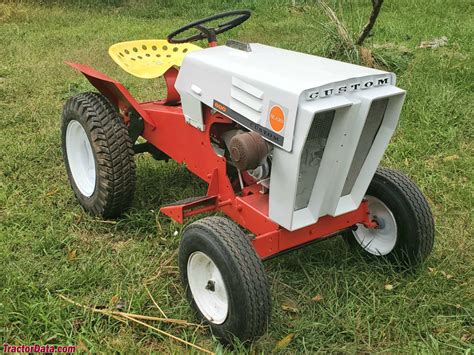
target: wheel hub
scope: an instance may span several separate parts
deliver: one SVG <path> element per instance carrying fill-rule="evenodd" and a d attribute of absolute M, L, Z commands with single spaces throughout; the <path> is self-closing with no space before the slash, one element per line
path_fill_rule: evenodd
<path fill-rule="evenodd" d="M 211 322 L 215 324 L 223 324 L 228 315 L 229 301 L 226 288 L 221 273 L 211 258 L 202 252 L 196 251 L 190 255 L 187 265 L 187 273 L 189 286 L 195 302 L 202 314 Z"/>
<path fill-rule="evenodd" d="M 375 229 L 384 229 L 385 227 L 385 220 L 382 218 L 375 215 L 372 217 L 373 221 L 377 223 L 377 228 Z"/>
<path fill-rule="evenodd" d="M 206 286 L 206 289 L 211 291 L 214 292 L 215 290 L 215 282 L 211 280 L 209 280 Z"/>
<path fill-rule="evenodd" d="M 368 252 L 374 255 L 381 256 L 389 254 L 393 249 L 397 241 L 397 226 L 395 218 L 393 214 L 387 206 L 378 198 L 371 196 L 366 196 L 368 203 L 368 207 L 371 214 L 371 219 L 377 224 L 377 228 L 367 228 L 363 225 L 359 224 L 353 233 L 357 242 Z"/>

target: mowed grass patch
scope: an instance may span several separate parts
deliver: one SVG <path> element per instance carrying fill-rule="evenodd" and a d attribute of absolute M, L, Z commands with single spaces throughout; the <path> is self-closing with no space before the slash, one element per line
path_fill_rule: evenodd
<path fill-rule="evenodd" d="M 14 344 L 50 343 L 79 345 L 92 352 L 182 352 L 186 348 L 154 332 L 80 309 L 59 299 L 61 293 L 85 305 L 110 306 L 116 295 L 124 300 L 129 312 L 160 316 L 147 293 L 147 287 L 168 317 L 194 321 L 194 315 L 184 298 L 174 255 L 182 228 L 158 213 L 161 205 L 205 192 L 205 185 L 176 163 L 156 162 L 147 155 L 137 157 L 137 192 L 132 210 L 121 219 L 111 223 L 92 218 L 82 211 L 69 188 L 60 150 L 59 119 L 63 103 L 71 95 L 93 89 L 83 77 L 63 64 L 66 59 L 87 64 L 121 81 L 142 101 L 163 96 L 163 86 L 159 80 L 139 80 L 120 70 L 107 55 L 108 46 L 116 42 L 144 38 L 163 38 L 175 28 L 195 19 L 235 8 L 252 8 L 253 16 L 245 25 L 224 35 L 221 40 L 232 37 L 319 55 L 327 54 L 331 23 L 312 2 L 270 1 L 213 1 L 198 5 L 185 1 L 162 2 L 116 1 L 103 2 L 88 0 L 59 5 L 55 2 L 5 2 L 0 5 L 0 36 L 2 40 L 0 67 L 0 115 L 1 119 L 0 200 L 0 297 L 2 341 Z M 471 4 L 460 1 L 399 1 L 387 1 L 367 46 L 384 57 L 398 74 L 398 85 L 408 91 L 399 127 L 382 165 L 400 169 L 414 179 L 429 199 L 436 221 L 436 241 L 432 256 L 416 272 L 403 274 L 387 265 L 371 262 L 348 249 L 338 237 L 265 263 L 273 292 L 273 319 L 267 334 L 249 350 L 270 352 L 279 340 L 291 333 L 296 334 L 283 352 L 460 352 L 473 349 L 473 184 L 473 102 L 472 47 Z M 370 1 L 329 1 L 351 33 L 357 33 L 366 20 Z M 206 330 L 158 324 L 161 329 L 211 350 L 223 350 Z M 418 49 L 420 42 L 443 36 L 449 37 L 448 45 L 434 50 Z"/>

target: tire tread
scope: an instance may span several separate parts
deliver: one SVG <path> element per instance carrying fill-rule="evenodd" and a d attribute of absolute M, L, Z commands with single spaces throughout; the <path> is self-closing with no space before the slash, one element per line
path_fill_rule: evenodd
<path fill-rule="evenodd" d="M 262 262 L 256 253 L 249 239 L 238 225 L 232 221 L 224 217 L 216 216 L 210 216 L 197 221 L 187 227 L 191 229 L 197 228 L 206 233 L 213 232 L 231 253 L 238 266 L 240 271 L 239 275 L 245 285 L 241 290 L 246 293 L 246 298 L 251 308 L 250 313 L 251 318 L 248 323 L 244 333 L 240 336 L 241 340 L 254 340 L 265 333 L 267 327 L 270 320 L 271 310 L 271 296 L 268 282 Z"/>
<path fill-rule="evenodd" d="M 399 171 L 387 168 L 378 168 L 372 181 L 371 187 L 373 183 L 386 185 L 388 189 L 396 193 L 400 197 L 403 202 L 403 208 L 408 211 L 411 218 L 404 223 L 409 223 L 415 226 L 414 231 L 411 235 L 413 243 L 396 246 L 392 252 L 384 257 L 397 265 L 412 267 L 417 265 L 425 260 L 432 251 L 434 243 L 434 223 L 431 211 L 428 202 L 416 184 L 408 177 Z M 342 233 L 343 238 L 351 247 L 361 248 L 351 230 L 347 230 Z M 364 253 L 370 257 L 374 257 L 368 253 Z M 379 259 L 382 256 L 374 256 Z M 381 198 L 381 196 L 375 196 L 374 197 Z M 369 193 L 371 188 L 369 185 Z"/>
<path fill-rule="evenodd" d="M 420 261 L 424 260 L 432 251 L 434 243 L 434 222 L 431 210 L 425 197 L 413 181 L 404 174 L 396 170 L 385 168 L 378 168 L 376 174 L 392 183 L 392 185 L 399 189 L 402 194 L 405 198 L 407 205 L 415 216 L 414 221 L 417 227 L 417 231 L 419 238 L 419 245 L 418 256 Z"/>
<path fill-rule="evenodd" d="M 129 208 L 134 194 L 136 181 L 133 145 L 129 136 L 127 127 L 115 108 L 106 97 L 101 94 L 92 92 L 86 92 L 70 98 L 65 104 L 62 117 L 63 126 L 68 115 L 76 113 L 83 117 L 90 131 L 93 149 L 95 150 L 99 176 L 98 197 L 95 203 L 90 207 L 83 206 L 90 214 L 107 218 L 118 217 Z"/>

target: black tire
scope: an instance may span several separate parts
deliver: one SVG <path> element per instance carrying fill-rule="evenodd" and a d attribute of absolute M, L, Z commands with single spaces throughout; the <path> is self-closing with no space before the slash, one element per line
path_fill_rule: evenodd
<path fill-rule="evenodd" d="M 114 106 L 101 94 L 89 92 L 77 95 L 67 100 L 63 109 L 61 131 L 63 156 L 67 171 L 69 180 L 76 197 L 83 208 L 92 215 L 107 218 L 113 218 L 119 216 L 130 207 L 135 189 L 135 167 L 132 144 L 127 128 Z M 77 121 L 82 127 L 86 133 L 95 162 L 95 185 L 91 194 L 85 194 L 79 189 L 71 170 L 67 147 L 67 130 L 72 121 Z"/>
<path fill-rule="evenodd" d="M 432 214 L 430 208 L 426 199 L 415 183 L 402 173 L 390 169 L 380 168 L 376 172 L 365 196 L 377 198 L 385 204 L 393 215 L 397 227 L 396 240 L 392 250 L 387 254 L 382 256 L 373 254 L 365 250 L 355 237 L 356 232 L 348 230 L 343 233 L 343 237 L 350 245 L 361 249 L 367 256 L 386 259 L 393 264 L 401 266 L 415 266 L 423 261 L 428 257 L 432 250 L 434 242 L 434 224 Z"/>
<path fill-rule="evenodd" d="M 243 342 L 255 340 L 265 332 L 269 323 L 271 315 L 271 295 L 266 275 L 261 261 L 244 232 L 234 223 L 226 218 L 213 216 L 204 218 L 189 225 L 185 230 L 179 248 L 179 265 L 182 282 L 186 290 L 186 297 L 198 314 L 199 318 L 209 325 L 214 335 L 224 344 L 230 344 L 235 337 Z M 211 259 L 221 274 L 228 297 L 228 309 L 227 316 L 222 324 L 216 324 L 206 317 L 197 304 L 190 287 L 188 276 L 188 261 L 194 252 L 201 252 Z"/>

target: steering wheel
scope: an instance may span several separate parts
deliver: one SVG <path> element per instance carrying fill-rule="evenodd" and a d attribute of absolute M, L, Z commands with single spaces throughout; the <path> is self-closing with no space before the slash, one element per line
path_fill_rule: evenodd
<path fill-rule="evenodd" d="M 167 36 L 168 43 L 182 43 L 191 42 L 207 38 L 210 46 L 216 46 L 216 35 L 229 30 L 241 24 L 249 18 L 252 13 L 248 10 L 237 10 L 214 15 L 206 18 L 195 21 L 184 26 L 173 32 Z M 205 27 L 204 24 L 213 21 L 230 17 L 231 19 L 218 25 L 215 27 Z M 180 34 L 192 28 L 198 29 L 198 33 L 184 38 L 175 38 Z"/>

